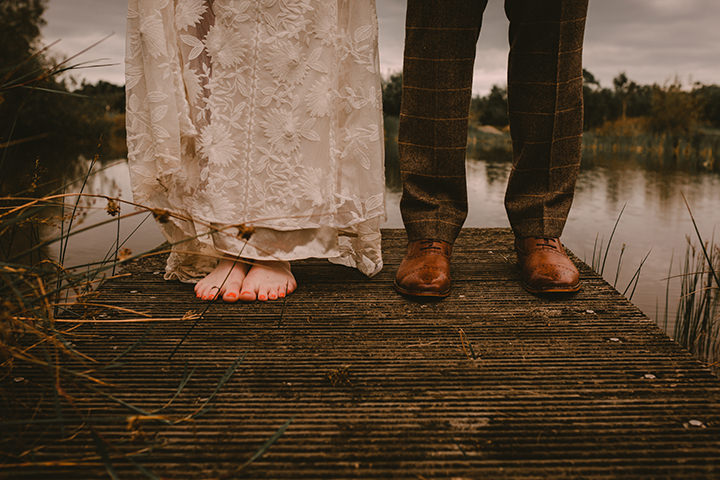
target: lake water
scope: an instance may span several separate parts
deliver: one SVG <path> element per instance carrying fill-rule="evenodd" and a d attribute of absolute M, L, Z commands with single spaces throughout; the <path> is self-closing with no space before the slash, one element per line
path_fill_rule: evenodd
<path fill-rule="evenodd" d="M 649 165 L 640 159 L 617 158 L 612 161 L 584 162 L 577 185 L 575 201 L 562 240 L 577 255 L 590 264 L 596 242 L 606 244 L 620 211 L 625 207 L 610 249 L 604 275 L 611 284 L 615 281 L 618 259 L 623 243 L 625 247 L 617 283 L 617 290 L 624 291 L 643 258 L 650 252 L 632 301 L 662 326 L 665 320 L 665 300 L 666 280 L 673 256 L 672 274 L 680 273 L 679 263 L 685 253 L 688 236 L 698 245 L 689 215 L 682 198 L 684 194 L 692 208 L 702 235 L 709 240 L 720 224 L 720 175 L 700 171 L 691 173 Z M 505 182 L 511 166 L 505 161 L 476 158 L 467 161 L 469 212 L 466 227 L 509 227 L 503 205 Z M 72 237 L 66 255 L 66 265 L 83 264 L 105 258 L 118 233 L 116 224 L 112 223 Z M 164 241 L 152 218 L 146 213 L 121 222 L 119 236 L 122 247 L 137 253 L 153 248 Z M 120 160 L 93 176 L 86 191 L 132 199 L 126 162 Z M 387 193 L 387 220 L 383 227 L 402 228 L 399 206 L 400 193 L 391 189 Z M 77 228 L 110 219 L 105 210 L 106 201 L 96 201 Z M 668 318 L 672 327 L 679 294 L 679 279 L 671 280 Z M 130 213 L 131 208 L 123 205 L 122 213 Z"/>

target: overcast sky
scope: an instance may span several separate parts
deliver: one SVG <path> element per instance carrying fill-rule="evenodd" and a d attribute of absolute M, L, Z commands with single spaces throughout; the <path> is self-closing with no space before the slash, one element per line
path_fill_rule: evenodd
<path fill-rule="evenodd" d="M 641 83 L 664 83 L 677 75 L 685 85 L 695 81 L 720 84 L 720 0 L 591 0 L 585 38 L 584 66 L 599 78 L 603 86 L 611 86 L 613 77 L 624 70 L 631 79 Z M 68 55 L 79 51 L 111 33 L 111 37 L 80 58 L 84 60 L 101 59 L 117 65 L 82 71 L 81 76 L 92 82 L 101 79 L 120 84 L 124 83 L 123 66 L 126 2 L 122 0 L 49 0 L 49 7 L 45 15 L 47 25 L 43 31 L 44 43 L 61 40 L 55 50 L 57 55 Z M 474 89 L 476 93 L 486 93 L 493 84 L 504 85 L 507 54 L 507 21 L 503 14 L 503 0 L 489 0 L 477 53 Z M 401 70 L 404 30 L 405 0 L 376 0 L 380 25 L 380 55 L 383 74 Z"/>

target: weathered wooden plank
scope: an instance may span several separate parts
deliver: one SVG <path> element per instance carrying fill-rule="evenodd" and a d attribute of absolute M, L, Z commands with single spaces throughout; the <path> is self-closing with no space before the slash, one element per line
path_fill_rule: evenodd
<path fill-rule="evenodd" d="M 2 383 L 5 418 L 36 419 L 46 423 L 5 426 L 14 436 L 3 440 L 3 450 L 18 453 L 43 446 L 20 457 L 5 456 L 0 475 L 9 478 L 90 478 L 104 475 L 108 462 L 120 478 L 143 478 L 143 474 L 127 457 L 162 478 L 615 478 L 619 477 L 710 478 L 720 477 L 720 382 L 584 264 L 581 269 L 585 289 L 566 299 L 532 297 L 519 287 L 510 231 L 498 229 L 464 230 L 454 252 L 452 296 L 442 302 L 418 303 L 400 297 L 391 290 L 393 274 L 402 257 L 405 239 L 403 231 L 384 232 L 385 269 L 373 279 L 317 259 L 301 262 L 293 267 L 301 288 L 283 302 L 211 305 L 198 323 L 182 316 L 203 311 L 207 305 L 193 298 L 191 286 L 161 280 L 162 259 L 148 259 L 129 265 L 129 275 L 102 285 L 95 301 L 148 312 L 157 322 L 84 324 L 67 336 L 79 350 L 98 361 L 101 370 L 89 364 L 82 368 L 112 385 L 89 391 L 82 383 L 63 385 L 74 406 L 61 399 L 68 428 L 60 432 L 50 384 L 36 369 L 18 370 Z M 128 405 L 149 412 L 166 405 L 192 368 L 194 372 L 171 405 L 160 411 L 173 425 L 151 419 L 127 421 L 134 413 Z M 290 425 L 259 459 L 238 470 L 289 419 Z M 139 317 L 134 314 L 98 309 L 92 313 L 96 321 Z M 222 375 L 240 358 L 235 371 L 213 397 Z M 211 408 L 196 418 L 179 421 L 206 405 Z M 105 461 L 98 453 L 98 442 L 106 446 Z M 69 360 L 66 366 L 80 368 L 81 363 Z"/>

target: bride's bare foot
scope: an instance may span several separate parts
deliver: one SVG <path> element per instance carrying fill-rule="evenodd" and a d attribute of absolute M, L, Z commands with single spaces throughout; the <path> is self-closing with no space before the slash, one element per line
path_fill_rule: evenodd
<path fill-rule="evenodd" d="M 296 289 L 297 285 L 294 277 L 291 272 L 290 263 L 283 261 L 259 261 L 255 260 L 245 278 L 240 295 L 240 299 L 244 301 L 253 301 L 257 299 L 261 301 L 272 300 L 282 298 L 291 293 Z"/>
<path fill-rule="evenodd" d="M 228 259 L 223 259 L 218 264 L 215 269 L 195 285 L 195 292 L 197 297 L 206 300 L 212 300 L 221 294 L 225 302 L 236 302 L 240 297 L 240 292 L 243 282 L 246 277 L 249 267 L 246 263 L 233 261 Z"/>

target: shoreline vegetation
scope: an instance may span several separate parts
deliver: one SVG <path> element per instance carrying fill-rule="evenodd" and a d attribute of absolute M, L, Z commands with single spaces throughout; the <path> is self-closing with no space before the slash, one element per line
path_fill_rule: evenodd
<path fill-rule="evenodd" d="M 700 171 L 720 172 L 720 86 L 697 84 L 686 90 L 677 79 L 662 85 L 638 85 L 621 72 L 613 81 L 613 88 L 602 87 L 591 72 L 584 70 L 584 110 L 583 160 L 585 164 L 596 161 L 600 156 L 640 157 L 661 167 L 683 169 L 691 172 Z M 468 155 L 496 154 L 511 161 L 512 145 L 509 131 L 507 92 L 505 87 L 495 85 L 487 95 L 473 97 L 471 102 L 468 138 Z M 386 121 L 386 134 L 393 139 L 397 138 L 397 119 L 400 111 L 402 75 L 398 72 L 383 80 L 383 103 Z M 394 168 L 397 152 L 391 141 L 386 143 L 388 147 L 389 169 Z"/>

